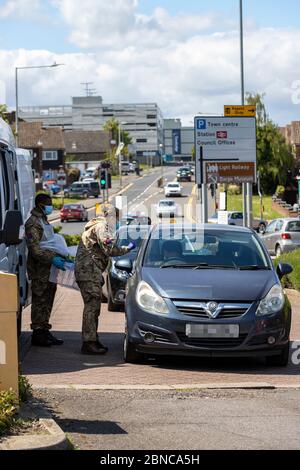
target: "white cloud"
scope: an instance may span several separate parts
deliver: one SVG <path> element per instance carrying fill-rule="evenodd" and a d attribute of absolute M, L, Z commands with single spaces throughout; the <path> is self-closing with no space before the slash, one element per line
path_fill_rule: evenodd
<path fill-rule="evenodd" d="M 181 13 L 174 16 L 170 15 L 166 9 L 160 7 L 155 9 L 152 15 L 145 15 L 140 13 L 138 8 L 139 0 L 86 0 L 82 9 L 82 0 L 52 0 L 52 4 L 58 8 L 64 20 L 70 29 L 69 41 L 81 48 L 104 48 L 108 47 L 119 49 L 130 46 L 139 48 L 148 47 L 160 47 L 165 46 L 172 41 L 179 42 L 194 34 L 212 27 L 219 20 L 223 28 L 230 22 L 220 18 L 215 14 L 199 15 L 192 15 Z"/>
<path fill-rule="evenodd" d="M 20 105 L 45 104 L 69 104 L 72 96 L 83 93 L 79 82 L 92 81 L 105 102 L 158 102 L 166 117 L 183 117 L 186 124 L 200 111 L 204 113 L 222 113 L 224 104 L 238 104 L 240 100 L 239 36 L 225 17 L 222 32 L 212 33 L 220 19 L 213 14 L 204 16 L 180 14 L 173 16 L 161 8 L 157 8 L 151 16 L 140 15 L 137 0 L 86 0 L 83 8 L 80 0 L 53 0 L 71 29 L 71 40 L 83 48 L 93 48 L 94 52 L 56 55 L 49 51 L 0 51 L 0 80 L 5 80 L 9 106 L 14 106 L 14 66 L 19 65 L 48 64 L 55 61 L 67 64 L 59 69 L 29 70 L 20 72 Z M 281 124 L 300 117 L 300 108 L 292 103 L 292 82 L 300 78 L 297 74 L 300 69 L 300 58 L 295 52 L 295 46 L 300 40 L 300 29 L 259 29 L 253 25 L 245 33 L 245 77 L 246 91 L 267 93 L 266 100 L 271 116 Z"/>
<path fill-rule="evenodd" d="M 24 17 L 28 18 L 33 16 L 33 14 L 39 11 L 41 5 L 39 0 L 8 0 L 1 6 L 0 13 L 0 18 L 17 17 L 24 18 Z"/>

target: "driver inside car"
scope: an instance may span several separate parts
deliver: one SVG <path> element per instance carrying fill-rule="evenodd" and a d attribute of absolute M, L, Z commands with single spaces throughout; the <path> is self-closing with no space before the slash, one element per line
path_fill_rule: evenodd
<path fill-rule="evenodd" d="M 169 261 L 173 259 L 184 261 L 183 257 L 182 246 L 180 242 L 178 241 L 170 240 L 172 241 L 167 241 L 163 244 L 162 251 L 164 261 Z"/>

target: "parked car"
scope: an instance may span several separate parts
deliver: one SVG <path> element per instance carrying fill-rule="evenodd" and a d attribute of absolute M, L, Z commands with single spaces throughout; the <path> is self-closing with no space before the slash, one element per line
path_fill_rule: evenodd
<path fill-rule="evenodd" d="M 160 200 L 156 207 L 156 211 L 157 215 L 159 218 L 166 217 L 174 218 L 178 213 L 178 205 L 173 200 L 169 200 L 165 199 L 166 200 Z"/>
<path fill-rule="evenodd" d="M 47 191 L 51 191 L 53 195 L 55 195 L 59 193 L 62 189 L 61 186 L 57 185 L 56 183 L 50 182 L 46 182 L 44 183 L 43 184 L 43 190 Z"/>
<path fill-rule="evenodd" d="M 275 255 L 278 257 L 285 253 L 289 252 L 296 249 L 300 248 L 300 218 L 282 218 L 280 219 L 276 219 L 270 222 L 262 238 L 265 245 L 270 254 Z"/>
<path fill-rule="evenodd" d="M 67 197 L 82 197 L 86 199 L 87 198 L 91 196 L 95 197 L 95 198 L 99 197 L 100 193 L 100 187 L 99 182 L 95 181 L 93 182 L 74 182 L 70 187 L 65 189 L 64 192 L 64 196 Z"/>
<path fill-rule="evenodd" d="M 179 182 L 184 181 L 191 182 L 192 180 L 192 175 L 191 171 L 189 167 L 182 167 L 177 170 L 177 181 Z"/>
<path fill-rule="evenodd" d="M 171 182 L 167 184 L 164 189 L 165 195 L 166 197 L 173 196 L 182 196 L 182 186 L 177 182 Z"/>
<path fill-rule="evenodd" d="M 75 220 L 85 222 L 89 221 L 88 220 L 88 212 L 86 208 L 81 204 L 74 203 L 72 204 L 65 204 L 62 208 L 60 212 L 60 216 L 61 222 L 67 222 L 70 220 Z"/>
<path fill-rule="evenodd" d="M 126 260 L 134 261 L 138 253 L 138 250 L 143 240 L 147 238 L 150 229 L 149 225 L 144 226 L 131 224 L 131 225 L 122 227 L 117 231 L 116 238 L 116 246 L 127 246 L 130 242 L 134 241 L 136 245 L 136 248 L 127 254 L 121 257 L 115 257 L 110 259 L 108 266 L 104 274 L 105 283 L 103 287 L 103 296 L 108 300 L 108 311 L 115 311 L 124 307 L 126 285 L 129 275 L 125 270 L 115 268 L 115 265 L 118 261 L 123 262 Z"/>
<path fill-rule="evenodd" d="M 120 220 L 120 226 L 129 225 L 151 225 L 152 222 L 150 217 L 140 214 L 129 214 L 125 216 Z"/>
<path fill-rule="evenodd" d="M 128 281 L 125 308 L 125 321 L 124 356 L 126 362 L 136 362 L 145 357 L 160 355 L 176 355 L 212 357 L 265 357 L 269 365 L 286 366 L 289 358 L 289 340 L 291 321 L 291 306 L 282 288 L 280 278 L 293 271 L 289 264 L 281 264 L 275 269 L 269 255 L 260 238 L 255 232 L 247 228 L 206 224 L 202 226 L 191 225 L 175 226 L 158 226 L 152 229 L 147 239 L 142 245 L 133 268 L 131 260 L 116 261 L 115 268 L 132 274 Z"/>
<path fill-rule="evenodd" d="M 228 225 L 232 225 L 243 226 L 243 214 L 242 212 L 234 211 L 228 211 Z M 253 223 L 252 228 L 258 232 L 262 234 L 265 233 L 268 222 L 264 220 L 253 218 Z M 213 224 L 217 223 L 218 219 L 218 214 L 215 214 L 209 218 L 208 222 Z"/>

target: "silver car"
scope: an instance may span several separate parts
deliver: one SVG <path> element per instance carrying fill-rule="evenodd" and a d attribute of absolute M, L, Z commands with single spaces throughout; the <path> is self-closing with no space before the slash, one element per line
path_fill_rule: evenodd
<path fill-rule="evenodd" d="M 270 254 L 275 255 L 278 257 L 282 254 L 300 248 L 300 218 L 282 218 L 280 219 L 276 219 L 269 223 L 266 229 L 266 231 L 262 238 Z"/>
<path fill-rule="evenodd" d="M 232 225 L 243 226 L 243 212 L 235 211 L 228 211 L 228 225 Z M 256 231 L 262 234 L 265 233 L 266 228 L 268 223 L 264 220 L 253 218 L 252 221 L 252 228 Z M 214 224 L 218 223 L 218 214 L 214 214 L 213 216 L 208 219 L 208 222 Z"/>

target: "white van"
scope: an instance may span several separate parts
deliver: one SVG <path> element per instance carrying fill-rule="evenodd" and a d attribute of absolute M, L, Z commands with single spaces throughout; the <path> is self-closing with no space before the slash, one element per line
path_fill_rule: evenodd
<path fill-rule="evenodd" d="M 24 225 L 34 205 L 35 189 L 30 152 L 27 150 L 15 148 L 15 141 L 10 127 L 0 117 L 0 271 L 16 274 L 18 277 L 19 299 L 19 326 L 20 328 L 22 307 L 26 305 L 28 296 L 28 286 L 26 268 L 27 253 L 26 244 L 24 237 Z"/>

